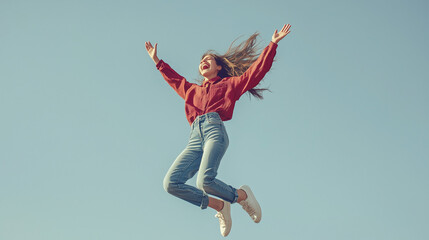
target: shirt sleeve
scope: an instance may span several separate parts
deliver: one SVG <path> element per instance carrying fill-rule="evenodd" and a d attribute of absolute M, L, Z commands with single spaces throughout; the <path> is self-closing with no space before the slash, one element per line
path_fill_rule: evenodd
<path fill-rule="evenodd" d="M 176 72 L 166 63 L 162 60 L 160 60 L 156 66 L 159 71 L 168 84 L 177 92 L 179 96 L 185 99 L 186 93 L 188 90 L 193 84 L 189 82 L 183 77 Z"/>
<path fill-rule="evenodd" d="M 264 49 L 256 61 L 240 76 L 230 78 L 232 86 L 233 86 L 236 97 L 238 99 L 246 92 L 251 89 L 257 86 L 271 67 L 276 53 L 277 45 L 276 43 L 270 42 L 268 46 Z"/>

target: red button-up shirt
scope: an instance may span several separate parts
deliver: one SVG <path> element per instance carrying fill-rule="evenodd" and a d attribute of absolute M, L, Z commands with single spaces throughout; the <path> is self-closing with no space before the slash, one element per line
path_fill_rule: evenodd
<path fill-rule="evenodd" d="M 192 124 L 196 117 L 211 112 L 217 112 L 220 116 L 223 122 L 232 119 L 235 102 L 247 91 L 257 86 L 271 67 L 276 53 L 277 44 L 271 42 L 262 52 L 258 58 L 241 76 L 221 78 L 217 77 L 204 82 L 202 85 L 191 83 L 172 69 L 169 65 L 161 59 L 156 66 L 166 81 L 185 101 L 185 111 L 188 122 Z"/>

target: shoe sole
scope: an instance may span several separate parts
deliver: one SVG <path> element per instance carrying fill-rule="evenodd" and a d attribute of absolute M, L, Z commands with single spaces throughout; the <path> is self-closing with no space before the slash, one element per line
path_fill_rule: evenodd
<path fill-rule="evenodd" d="M 229 202 L 225 202 L 224 200 L 224 208 L 227 208 L 227 213 L 228 211 L 230 222 L 228 223 L 230 223 L 228 228 L 229 228 L 226 232 L 222 233 L 221 231 L 221 235 L 224 237 L 228 236 L 232 228 L 232 224 L 231 211 L 231 204 Z"/>
<path fill-rule="evenodd" d="M 245 185 L 241 186 L 240 189 L 244 190 L 246 192 L 247 198 L 251 198 L 256 203 L 257 207 L 256 212 L 259 212 L 260 214 L 259 218 L 253 219 L 253 216 L 252 219 L 255 223 L 259 223 L 261 221 L 262 215 L 261 207 L 260 206 L 254 195 L 249 186 Z"/>

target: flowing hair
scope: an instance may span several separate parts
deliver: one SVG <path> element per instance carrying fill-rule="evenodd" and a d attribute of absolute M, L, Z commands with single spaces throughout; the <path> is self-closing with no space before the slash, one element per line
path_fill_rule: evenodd
<path fill-rule="evenodd" d="M 214 50 L 210 50 L 203 54 L 202 59 L 208 55 L 212 56 L 215 60 L 217 65 L 219 65 L 223 68 L 217 73 L 219 77 L 223 78 L 227 77 L 240 76 L 256 61 L 259 56 L 259 50 L 257 44 L 257 37 L 260 33 L 254 33 L 245 41 L 236 46 L 233 46 L 237 39 L 232 42 L 229 48 L 225 54 L 221 55 L 217 54 Z M 262 92 L 268 90 L 267 88 L 255 88 L 248 90 L 250 94 L 258 99 L 263 99 Z"/>

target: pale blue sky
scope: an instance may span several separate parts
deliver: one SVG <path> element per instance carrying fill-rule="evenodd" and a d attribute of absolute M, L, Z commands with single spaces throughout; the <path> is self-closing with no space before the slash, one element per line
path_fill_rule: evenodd
<path fill-rule="evenodd" d="M 223 52 L 236 37 L 244 39 L 258 30 L 262 47 L 268 44 L 275 29 L 290 22 L 292 33 L 279 43 L 275 64 L 262 83 L 273 91 L 265 95 L 265 100 L 259 101 L 243 97 L 237 104 L 233 119 L 226 123 L 231 143 L 219 169 L 219 178 L 234 186 L 249 184 L 262 205 L 263 218 L 260 224 L 254 224 L 238 204 L 232 207 L 233 227 L 229 239 L 274 239 L 319 240 L 352 239 L 397 240 L 404 239 L 423 240 L 429 238 L 429 61 L 428 2 L 398 0 L 333 1 L 248 1 L 141 1 L 133 0 L 111 1 L 41 1 L 0 0 L 0 239 L 10 240 L 177 239 L 222 239 L 213 209 L 202 210 L 168 194 L 162 189 L 162 180 L 169 166 L 186 145 L 189 129 L 182 100 L 164 81 L 144 49 L 144 41 L 159 42 L 158 55 L 191 81 L 198 78 L 198 64 L 201 56 L 208 48 Z"/>

